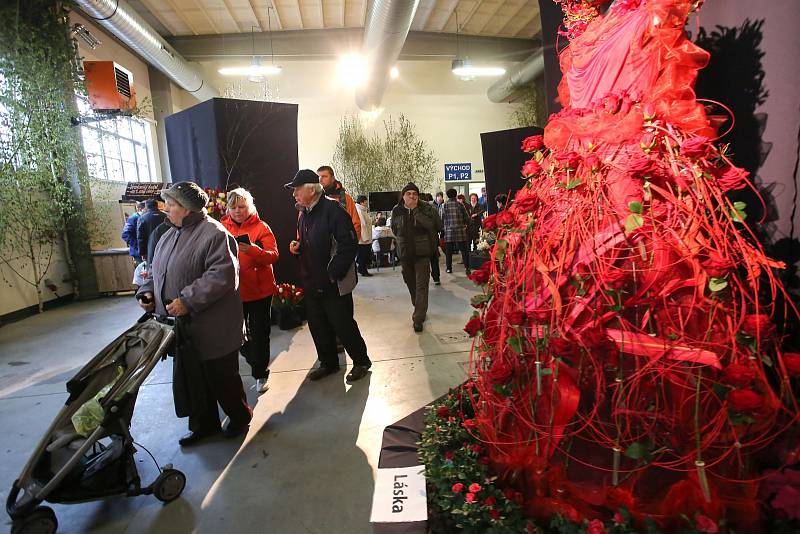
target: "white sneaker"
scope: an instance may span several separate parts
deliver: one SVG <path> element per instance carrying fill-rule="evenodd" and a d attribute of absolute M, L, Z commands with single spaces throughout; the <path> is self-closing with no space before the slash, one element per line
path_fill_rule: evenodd
<path fill-rule="evenodd" d="M 262 394 L 268 391 L 269 387 L 268 383 L 266 379 L 257 379 L 256 381 L 255 388 L 257 392 L 257 393 Z"/>

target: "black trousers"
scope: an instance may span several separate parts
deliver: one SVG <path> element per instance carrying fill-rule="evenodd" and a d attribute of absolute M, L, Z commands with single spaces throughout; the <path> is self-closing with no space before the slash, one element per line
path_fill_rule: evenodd
<path fill-rule="evenodd" d="M 452 257 L 453 253 L 457 247 L 460 250 L 466 270 L 469 271 L 469 248 L 468 241 L 462 241 L 460 242 L 447 242 L 445 245 L 446 269 L 452 271 Z"/>
<path fill-rule="evenodd" d="M 358 272 L 363 274 L 368 268 L 370 263 L 370 259 L 372 254 L 372 248 L 371 244 L 358 244 L 357 254 L 356 261 L 358 269 Z"/>
<path fill-rule="evenodd" d="M 430 259 L 430 272 L 432 279 L 436 282 L 440 280 L 439 249 L 438 244 L 434 255 Z"/>
<path fill-rule="evenodd" d="M 212 431 L 220 428 L 220 422 L 217 404 L 219 404 L 230 419 L 230 424 L 236 427 L 246 426 L 252 418 L 252 411 L 248 405 L 239 372 L 238 350 L 220 358 L 202 361 L 204 377 L 203 383 L 197 384 L 192 384 L 192 387 L 202 387 L 207 388 L 207 403 L 203 411 L 189 416 L 189 430 L 196 432 Z"/>
<path fill-rule="evenodd" d="M 306 310 L 309 327 L 321 365 L 325 367 L 334 368 L 339 368 L 339 360 L 337 350 L 337 337 L 342 344 L 353 361 L 354 365 L 367 365 L 371 363 L 367 353 L 367 348 L 354 317 L 354 311 L 352 293 L 343 296 L 335 295 L 315 295 L 308 292 L 305 297 L 306 301 Z"/>
<path fill-rule="evenodd" d="M 246 336 L 246 340 L 240 350 L 251 368 L 251 374 L 254 379 L 265 379 L 269 377 L 270 349 L 271 303 L 272 295 L 261 299 L 242 303 Z"/>

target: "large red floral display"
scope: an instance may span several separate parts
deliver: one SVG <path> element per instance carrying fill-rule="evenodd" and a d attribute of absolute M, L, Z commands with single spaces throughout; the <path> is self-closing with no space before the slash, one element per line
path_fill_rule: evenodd
<path fill-rule="evenodd" d="M 747 176 L 714 141 L 718 133 L 693 91 L 696 75 L 709 56 L 685 37 L 684 24 L 697 3 L 683 0 L 618 0 L 608 7 L 603 2 L 563 0 L 569 44 L 559 56 L 564 77 L 558 90 L 564 110 L 551 117 L 543 135 L 527 139 L 521 148 L 532 155 L 521 171 L 528 181 L 510 207 L 484 222 L 498 236 L 489 261 L 471 276 L 485 291 L 472 300 L 477 310 L 466 330 L 477 338 L 472 360 L 472 382 L 476 392 L 474 424 L 493 470 L 504 484 L 523 493 L 526 514 L 535 517 L 565 516 L 576 521 L 597 519 L 623 507 L 635 518 L 652 517 L 664 528 L 683 513 L 750 527 L 759 520 L 758 493 L 764 486 L 763 456 L 769 456 L 777 468 L 797 460 L 790 455 L 798 421 L 797 378 L 800 373 L 800 354 L 787 350 L 772 319 L 777 302 L 790 303 L 772 271 L 783 266 L 769 259 L 743 223 L 748 207 L 725 197 L 728 191 L 752 187 Z"/>

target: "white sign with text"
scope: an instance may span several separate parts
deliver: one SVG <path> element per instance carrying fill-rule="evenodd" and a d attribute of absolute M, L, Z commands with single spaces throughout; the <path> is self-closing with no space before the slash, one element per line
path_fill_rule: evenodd
<path fill-rule="evenodd" d="M 377 474 L 374 493 L 371 519 L 372 523 L 427 521 L 427 500 L 425 479 L 422 473 L 424 466 L 419 465 L 405 468 L 379 468 Z"/>

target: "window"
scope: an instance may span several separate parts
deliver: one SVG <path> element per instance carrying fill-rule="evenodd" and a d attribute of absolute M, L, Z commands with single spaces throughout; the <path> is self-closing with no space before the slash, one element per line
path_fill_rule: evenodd
<path fill-rule="evenodd" d="M 96 179 L 125 182 L 150 182 L 156 179 L 153 169 L 153 153 L 151 145 L 150 124 L 137 118 L 120 116 L 81 125 L 81 134 L 89 172 Z M 86 99 L 78 98 L 78 107 L 81 115 L 91 115 L 92 111 Z"/>

